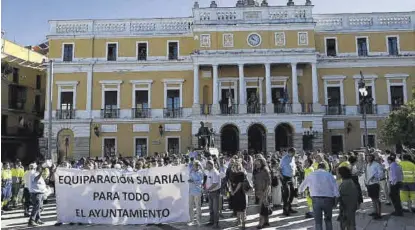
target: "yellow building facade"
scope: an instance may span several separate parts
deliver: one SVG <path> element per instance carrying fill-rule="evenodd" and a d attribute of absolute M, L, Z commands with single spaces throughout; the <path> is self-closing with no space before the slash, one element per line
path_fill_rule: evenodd
<path fill-rule="evenodd" d="M 43 133 L 41 121 L 43 119 L 45 96 L 46 76 L 43 65 L 44 56 L 27 48 L 2 38 L 1 40 L 2 66 L 1 102 L 2 116 L 2 159 L 12 161 L 18 159 L 26 161 L 35 160 L 39 155 L 39 150 L 38 139 Z"/>
<path fill-rule="evenodd" d="M 213 129 L 215 146 L 225 153 L 238 150 L 274 151 L 293 146 L 299 149 L 322 149 L 335 152 L 351 150 L 363 146 L 364 125 L 358 85 L 362 73 L 371 102 L 366 108 L 369 146 L 384 147 L 379 141 L 378 133 L 382 120 L 393 110 L 412 99 L 411 91 L 415 84 L 415 49 L 414 12 L 353 14 L 312 14 L 312 4 L 279 6 L 238 1 L 237 7 L 220 7 L 213 1 L 210 6 L 202 7 L 195 3 L 191 17 L 183 18 L 109 20 L 80 20 L 50 21 L 49 46 L 49 57 L 53 62 L 52 90 L 53 136 L 59 155 L 74 159 L 84 156 L 98 157 L 119 154 L 123 156 L 143 156 L 159 152 L 182 153 L 197 145 L 196 135 L 202 121 Z M 45 114 L 45 123 L 49 118 Z"/>

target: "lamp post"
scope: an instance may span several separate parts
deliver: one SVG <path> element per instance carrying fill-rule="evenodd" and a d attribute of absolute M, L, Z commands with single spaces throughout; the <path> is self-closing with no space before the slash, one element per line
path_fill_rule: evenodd
<path fill-rule="evenodd" d="M 360 102 L 360 106 L 363 110 L 363 114 L 364 126 L 364 147 L 367 147 L 368 145 L 368 138 L 367 119 L 367 110 L 366 112 L 367 105 L 371 103 L 372 98 L 370 97 L 368 97 L 368 93 L 367 89 L 365 85 L 364 76 L 362 72 L 363 71 L 360 71 L 361 79 L 359 80 L 358 87 L 359 92 L 361 96 Z"/>
<path fill-rule="evenodd" d="M 316 138 L 318 134 L 318 131 L 314 130 L 313 131 L 313 127 L 310 127 L 309 130 L 305 129 L 303 133 L 303 148 L 304 150 L 312 150 L 313 148 L 313 138 Z M 304 148 L 305 147 L 306 145 L 306 148 Z"/>

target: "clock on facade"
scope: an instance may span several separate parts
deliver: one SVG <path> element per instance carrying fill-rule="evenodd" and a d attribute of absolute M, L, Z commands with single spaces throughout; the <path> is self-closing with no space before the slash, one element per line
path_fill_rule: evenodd
<path fill-rule="evenodd" d="M 255 47 L 260 45 L 261 43 L 261 38 L 259 34 L 253 33 L 254 34 L 250 34 L 247 39 L 249 45 Z"/>

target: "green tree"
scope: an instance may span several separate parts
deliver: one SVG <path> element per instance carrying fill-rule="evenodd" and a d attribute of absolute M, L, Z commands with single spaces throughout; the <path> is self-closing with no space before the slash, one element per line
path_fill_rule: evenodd
<path fill-rule="evenodd" d="M 415 147 L 415 99 L 413 99 L 410 101 L 400 109 L 392 112 L 386 119 L 380 131 L 381 139 L 386 145 L 390 145 L 403 144 L 406 146 L 413 148 Z"/>

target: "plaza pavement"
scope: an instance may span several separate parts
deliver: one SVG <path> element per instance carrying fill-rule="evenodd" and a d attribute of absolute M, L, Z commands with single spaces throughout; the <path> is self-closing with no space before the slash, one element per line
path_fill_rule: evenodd
<path fill-rule="evenodd" d="M 371 212 L 369 200 L 366 200 L 362 207 L 358 212 L 356 216 L 357 226 L 357 230 L 415 230 L 415 214 L 406 212 L 404 217 L 395 217 L 389 215 L 394 209 L 390 206 L 383 205 L 383 216 L 382 220 L 374 220 L 367 214 Z M 212 229 L 212 228 L 204 226 L 199 227 L 195 226 L 188 227 L 186 223 L 157 226 L 147 226 L 139 225 L 121 226 L 99 225 L 63 225 L 58 227 L 54 226 L 56 219 L 56 206 L 52 197 L 51 202 L 45 205 L 42 214 L 42 219 L 45 223 L 43 226 L 35 228 L 41 230 L 75 229 L 96 230 L 125 230 L 129 229 L 142 230 L 177 230 L 175 229 L 190 230 L 199 229 L 203 230 Z M 283 230 L 294 229 L 303 230 L 314 229 L 314 219 L 304 219 L 304 214 L 307 209 L 306 204 L 304 199 L 300 199 L 296 208 L 300 213 L 287 217 L 283 216 L 281 209 L 274 211 L 270 218 L 271 227 L 263 229 L 285 229 Z M 1 218 L 1 229 L 29 229 L 27 226 L 28 218 L 24 218 L 22 208 L 4 213 Z M 221 229 L 225 229 L 230 230 L 239 228 L 235 226 L 237 220 L 231 217 L 231 211 L 224 211 L 224 218 L 221 218 L 220 225 Z M 256 205 L 250 205 L 247 211 L 247 229 L 256 229 L 258 222 L 258 215 L 255 213 Z M 208 208 L 205 204 L 202 208 L 202 222 L 207 224 L 208 218 Z M 340 230 L 339 224 L 336 220 L 337 218 L 338 210 L 334 210 L 333 219 L 333 230 Z"/>

